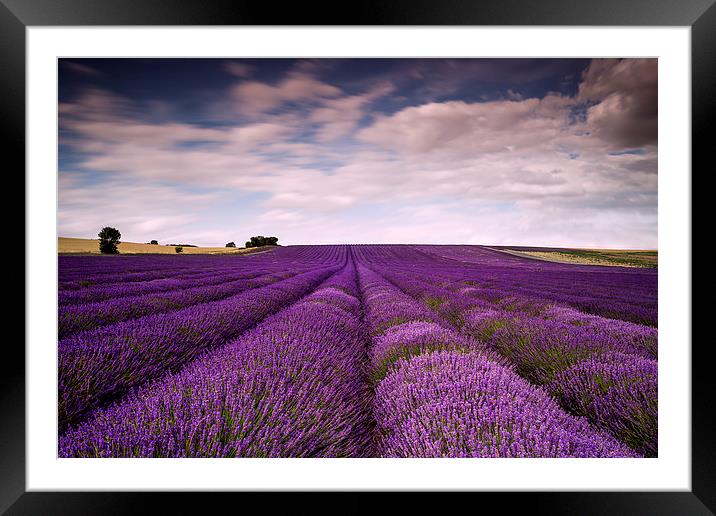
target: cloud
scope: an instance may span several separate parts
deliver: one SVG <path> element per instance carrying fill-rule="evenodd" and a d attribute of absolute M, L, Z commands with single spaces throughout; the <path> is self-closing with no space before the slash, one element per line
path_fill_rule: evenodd
<path fill-rule="evenodd" d="M 96 142 L 111 143 L 152 147 L 173 145 L 193 141 L 221 141 L 226 139 L 228 133 L 221 130 L 203 128 L 187 124 L 172 123 L 154 124 L 113 120 L 105 121 L 83 120 L 66 120 L 61 128 L 71 130 L 80 135 L 91 139 Z"/>
<path fill-rule="evenodd" d="M 233 76 L 238 77 L 245 78 L 250 77 L 254 69 L 251 65 L 244 63 L 233 61 L 229 61 L 224 64 L 224 70 L 229 74 Z"/>
<path fill-rule="evenodd" d="M 525 149 L 540 145 L 556 137 L 563 131 L 570 106 L 574 104 L 574 100 L 564 97 L 551 95 L 541 99 L 531 99 L 520 101 L 502 101 L 471 103 L 457 101 L 424 104 L 420 106 L 407 108 L 391 116 L 382 116 L 371 126 L 360 131 L 357 138 L 386 148 L 406 153 L 424 153 L 443 150 L 479 155 L 485 153 L 504 152 L 516 148 Z"/>
<path fill-rule="evenodd" d="M 81 166 L 85 169 L 128 178 L 210 186 L 231 186 L 233 177 L 239 174 L 256 174 L 268 172 L 272 169 L 260 154 L 264 148 L 293 135 L 296 123 L 292 117 L 271 117 L 256 123 L 223 127 L 205 127 L 194 124 L 174 122 L 150 123 L 143 120 L 141 108 L 127 98 L 99 89 L 91 89 L 75 101 L 60 104 L 60 142 L 83 155 Z"/>
<path fill-rule="evenodd" d="M 243 113 L 258 114 L 275 109 L 288 102 L 308 102 L 326 98 L 338 97 L 341 93 L 340 88 L 321 82 L 312 76 L 302 72 L 294 72 L 275 85 L 272 85 L 257 81 L 244 81 L 233 87 L 231 93 L 238 110 Z"/>
<path fill-rule="evenodd" d="M 106 121 L 109 117 L 113 119 L 123 113 L 130 115 L 138 116 L 140 114 L 134 110 L 131 102 L 126 98 L 103 89 L 92 87 L 84 90 L 82 94 L 76 99 L 70 102 L 63 102 L 59 103 L 58 110 L 60 126 L 67 120 L 76 117 L 86 120 Z"/>
<path fill-rule="evenodd" d="M 183 229 L 200 220 L 202 211 L 216 198 L 211 194 L 187 192 L 175 187 L 165 186 L 143 182 L 112 180 L 96 183 L 83 181 L 83 174 L 64 171 L 59 180 L 60 193 L 58 211 L 58 228 L 60 236 L 94 237 L 105 224 L 120 228 L 124 240 L 144 242 L 153 239 L 168 240 L 186 235 Z"/>
<path fill-rule="evenodd" d="M 520 93 L 515 91 L 511 89 L 507 89 L 507 98 L 511 100 L 516 100 L 518 101 L 523 100 L 523 96 Z"/>
<path fill-rule="evenodd" d="M 276 121 L 262 122 L 233 128 L 228 131 L 225 136 L 225 141 L 242 148 L 248 151 L 264 145 L 272 144 L 294 134 L 295 128 L 291 121 L 285 120 L 282 124 Z"/>
<path fill-rule="evenodd" d="M 597 136 L 611 143 L 616 148 L 622 149 L 647 145 L 656 145 L 658 132 L 658 59 L 595 59 L 586 70 L 579 88 L 579 100 L 586 102 L 599 102 L 588 109 L 587 122 Z"/>
<path fill-rule="evenodd" d="M 73 61 L 69 61 L 65 59 L 61 59 L 60 63 L 62 67 L 75 73 L 87 77 L 97 77 L 103 75 L 100 71 L 85 64 L 79 63 Z"/>
<path fill-rule="evenodd" d="M 353 131 L 366 114 L 365 110 L 366 106 L 375 100 L 388 94 L 394 90 L 394 86 L 389 83 L 384 83 L 373 88 L 364 94 L 325 100 L 311 113 L 309 120 L 320 125 L 316 135 L 317 139 L 322 142 L 332 141 L 345 136 Z"/>

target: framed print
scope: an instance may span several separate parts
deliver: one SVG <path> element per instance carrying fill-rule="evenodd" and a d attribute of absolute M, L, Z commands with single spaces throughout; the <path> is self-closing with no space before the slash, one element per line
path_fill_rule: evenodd
<path fill-rule="evenodd" d="M 692 337 L 692 169 L 702 167 L 713 106 L 716 9 L 710 2 L 642 2 L 571 5 L 547 3 L 356 5 L 351 18 L 290 8 L 270 13 L 248 4 L 57 2 L 2 0 L 3 120 L 25 172 L 26 342 L 3 375 L 2 508 L 10 514 L 122 513 L 159 502 L 165 511 L 194 512 L 216 496 L 234 505 L 245 496 L 274 503 L 268 512 L 327 508 L 327 492 L 345 492 L 346 511 L 370 511 L 372 491 L 407 491 L 421 507 L 422 491 L 459 492 L 540 513 L 712 514 L 716 505 L 706 348 Z"/>

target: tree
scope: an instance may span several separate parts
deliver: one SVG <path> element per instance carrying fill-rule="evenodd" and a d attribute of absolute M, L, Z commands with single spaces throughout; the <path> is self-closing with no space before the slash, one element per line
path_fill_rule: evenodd
<path fill-rule="evenodd" d="M 253 247 L 260 247 L 268 245 L 278 245 L 278 237 L 252 236 L 254 237 L 250 237 L 250 241 L 246 243 L 246 248 Z"/>
<path fill-rule="evenodd" d="M 156 240 L 152 240 L 151 239 L 150 244 L 154 245 L 158 245 L 158 241 Z"/>
<path fill-rule="evenodd" d="M 116 228 L 108 227 L 104 227 L 98 234 L 100 240 L 99 243 L 99 249 L 102 254 L 118 254 L 117 244 L 120 242 L 121 234 Z"/>
<path fill-rule="evenodd" d="M 228 243 L 227 243 L 225 247 L 230 248 L 235 248 L 236 246 L 236 245 L 233 241 Z"/>
<path fill-rule="evenodd" d="M 176 247 L 175 248 L 175 252 L 178 254 L 183 252 L 183 248 L 182 246 L 178 246 Z"/>
<path fill-rule="evenodd" d="M 251 241 L 247 241 L 245 244 L 245 248 L 251 248 L 253 247 L 253 243 Z"/>

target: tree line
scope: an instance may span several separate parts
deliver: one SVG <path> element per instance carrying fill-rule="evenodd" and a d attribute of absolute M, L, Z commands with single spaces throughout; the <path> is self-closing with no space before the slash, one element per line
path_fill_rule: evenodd
<path fill-rule="evenodd" d="M 120 254 L 117 247 L 120 242 L 121 236 L 120 231 L 112 227 L 104 227 L 99 233 L 99 249 L 102 254 Z M 278 245 L 278 237 L 272 236 L 267 237 L 259 235 L 250 237 L 250 240 L 245 243 L 245 248 L 252 248 L 261 247 L 269 245 Z M 184 247 L 198 247 L 190 244 L 167 244 L 175 247 L 176 253 L 181 253 Z M 224 247 L 231 248 L 235 248 L 236 244 L 232 241 L 227 243 Z M 158 240 L 151 240 L 149 243 L 153 245 L 158 245 Z"/>
<path fill-rule="evenodd" d="M 268 245 L 278 245 L 278 237 L 272 236 L 268 237 L 260 236 L 250 237 L 250 240 L 245 243 L 245 247 L 247 248 L 262 247 Z"/>

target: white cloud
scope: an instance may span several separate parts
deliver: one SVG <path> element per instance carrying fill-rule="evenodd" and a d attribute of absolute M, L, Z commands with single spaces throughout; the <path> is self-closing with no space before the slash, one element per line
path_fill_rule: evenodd
<path fill-rule="evenodd" d="M 325 100 L 310 114 L 309 121 L 321 124 L 316 136 L 320 142 L 329 142 L 345 136 L 354 130 L 365 115 L 365 107 L 371 102 L 392 92 L 395 88 L 390 83 L 384 83 L 361 95 L 357 95 Z"/>
<path fill-rule="evenodd" d="M 322 82 L 310 75 L 300 72 L 294 72 L 274 86 L 258 81 L 245 81 L 234 86 L 231 92 L 237 108 L 240 112 L 256 115 L 277 108 L 286 102 L 313 101 L 319 99 L 339 97 L 341 90 L 334 86 Z"/>
<path fill-rule="evenodd" d="M 502 101 L 471 103 L 460 101 L 433 103 L 407 108 L 391 116 L 381 117 L 371 126 L 360 131 L 358 138 L 385 148 L 406 153 L 425 153 L 444 150 L 476 156 L 486 153 L 503 152 L 515 148 L 526 149 L 545 144 L 558 136 L 564 129 L 569 108 L 575 101 L 566 97 L 548 96 L 543 99 L 530 99 L 522 101 Z"/>
<path fill-rule="evenodd" d="M 94 237 L 102 227 L 109 225 L 120 228 L 124 240 L 142 242 L 154 239 L 166 240 L 182 235 L 182 229 L 199 220 L 203 209 L 210 204 L 215 197 L 208 194 L 188 193 L 177 188 L 136 182 L 106 181 L 99 183 L 87 183 L 82 181 L 82 174 L 65 172 L 60 177 L 60 193 L 58 211 L 58 230 L 60 236 Z"/>
<path fill-rule="evenodd" d="M 229 61 L 224 64 L 225 71 L 231 75 L 238 77 L 245 78 L 250 77 L 253 71 L 253 67 L 245 63 L 238 62 L 234 61 Z"/>

